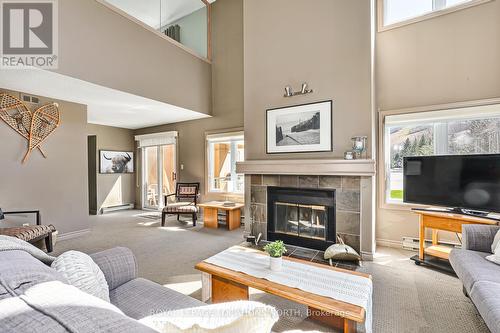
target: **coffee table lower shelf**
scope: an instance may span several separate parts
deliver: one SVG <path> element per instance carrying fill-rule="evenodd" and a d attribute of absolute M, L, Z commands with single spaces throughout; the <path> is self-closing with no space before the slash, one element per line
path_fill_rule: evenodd
<path fill-rule="evenodd" d="M 249 299 L 249 288 L 253 288 L 308 306 L 309 317 L 313 319 L 335 328 L 345 333 L 352 333 L 357 331 L 357 323 L 364 323 L 365 317 L 365 310 L 361 307 L 326 297 L 317 295 L 294 288 L 286 286 L 262 279 L 204 262 L 200 262 L 194 267 L 203 272 L 203 288 L 209 287 L 210 295 L 203 289 L 203 300 L 206 301 L 211 296 L 212 303 L 217 303 Z M 369 277 L 370 276 L 362 273 L 346 271 L 346 272 Z M 287 260 L 292 260 L 301 261 L 297 259 L 287 258 Z"/>
<path fill-rule="evenodd" d="M 416 265 L 423 265 L 440 270 L 447 273 L 452 275 L 456 275 L 449 261 L 430 255 L 425 256 L 425 258 L 420 260 L 419 255 L 415 255 L 410 258 L 410 259 L 414 261 Z"/>

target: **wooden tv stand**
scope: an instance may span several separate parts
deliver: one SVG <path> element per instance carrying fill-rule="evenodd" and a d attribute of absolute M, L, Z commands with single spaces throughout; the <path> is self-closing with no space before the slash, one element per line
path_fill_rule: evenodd
<path fill-rule="evenodd" d="M 450 267 L 439 265 L 439 261 L 426 259 L 426 254 L 441 259 L 448 260 L 451 249 L 449 246 L 445 246 L 439 245 L 439 231 L 446 231 L 458 233 L 461 233 L 463 224 L 480 224 L 497 225 L 498 221 L 491 219 L 473 216 L 452 213 L 443 211 L 443 212 L 424 209 L 412 209 L 413 212 L 419 215 L 419 255 L 411 258 L 417 264 L 425 263 L 454 273 Z M 425 247 L 425 232 L 427 228 L 432 229 L 432 246 Z"/>

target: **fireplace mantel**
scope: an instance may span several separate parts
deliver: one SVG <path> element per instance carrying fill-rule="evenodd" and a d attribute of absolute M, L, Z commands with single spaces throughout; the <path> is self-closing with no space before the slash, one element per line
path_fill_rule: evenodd
<path fill-rule="evenodd" d="M 250 160 L 242 162 L 237 162 L 236 171 L 241 174 L 265 174 L 296 175 L 328 175 L 351 176 L 374 176 L 376 168 L 374 160 L 368 159 L 351 160 L 335 159 L 274 159 L 270 160 Z"/>

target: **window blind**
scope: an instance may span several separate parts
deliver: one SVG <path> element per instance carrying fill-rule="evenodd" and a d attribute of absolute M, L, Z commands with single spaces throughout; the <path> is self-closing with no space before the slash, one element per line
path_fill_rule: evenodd
<path fill-rule="evenodd" d="M 206 139 L 211 142 L 229 141 L 232 140 L 242 140 L 244 139 L 244 135 L 242 131 L 237 131 L 239 132 L 228 132 L 224 133 L 210 134 L 206 135 Z"/>
<path fill-rule="evenodd" d="M 500 104 L 493 104 L 495 105 L 490 105 L 470 107 L 434 111 L 410 113 L 385 116 L 384 122 L 386 126 L 400 126 L 415 123 L 421 123 L 436 122 L 450 120 L 475 119 L 478 118 L 493 118 L 500 117 Z"/>
<path fill-rule="evenodd" d="M 166 145 L 171 144 L 175 144 L 178 135 L 177 131 L 170 131 L 168 132 L 163 132 L 150 134 L 140 135 L 135 136 L 135 139 L 138 143 L 138 147 L 140 148 L 152 146 Z"/>

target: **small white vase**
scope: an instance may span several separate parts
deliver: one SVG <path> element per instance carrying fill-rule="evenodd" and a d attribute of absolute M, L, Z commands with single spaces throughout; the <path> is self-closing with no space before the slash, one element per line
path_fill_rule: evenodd
<path fill-rule="evenodd" d="M 280 271 L 282 267 L 282 257 L 270 257 L 270 269 L 273 271 Z"/>

